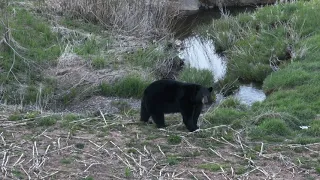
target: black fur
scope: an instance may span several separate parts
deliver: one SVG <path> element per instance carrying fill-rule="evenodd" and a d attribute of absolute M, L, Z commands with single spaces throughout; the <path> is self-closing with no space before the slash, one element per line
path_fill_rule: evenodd
<path fill-rule="evenodd" d="M 194 131 L 200 127 L 197 126 L 198 118 L 202 109 L 203 103 L 203 99 L 207 101 L 204 103 L 211 103 L 212 101 L 211 97 L 212 87 L 206 88 L 200 85 L 191 83 L 185 83 L 167 79 L 162 79 L 152 83 L 145 89 L 141 103 L 141 110 L 140 114 L 141 116 L 140 120 L 144 122 L 148 122 L 150 115 L 156 124 L 158 128 L 162 128 L 166 126 L 164 118 L 164 114 L 171 113 L 175 113 L 180 112 L 183 118 L 183 121 L 185 125 L 190 132 Z"/>

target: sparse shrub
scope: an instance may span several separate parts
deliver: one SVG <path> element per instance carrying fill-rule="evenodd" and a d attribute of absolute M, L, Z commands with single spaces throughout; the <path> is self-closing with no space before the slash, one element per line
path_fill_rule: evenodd
<path fill-rule="evenodd" d="M 170 135 L 167 139 L 168 143 L 171 144 L 175 145 L 176 144 L 180 144 L 181 142 L 181 137 L 177 135 Z"/>
<path fill-rule="evenodd" d="M 128 167 L 126 167 L 125 170 L 125 177 L 128 178 L 132 176 L 132 173 L 130 168 Z"/>
<path fill-rule="evenodd" d="M 85 145 L 86 144 L 81 143 L 77 143 L 76 145 L 75 143 L 75 147 L 79 149 L 84 149 Z"/>
<path fill-rule="evenodd" d="M 15 121 L 24 119 L 24 118 L 23 114 L 15 112 L 15 113 L 9 116 L 8 119 L 10 121 Z"/>
<path fill-rule="evenodd" d="M 228 165 L 222 165 L 215 163 L 210 163 L 206 164 L 200 164 L 199 167 L 203 169 L 210 170 L 208 171 L 216 172 L 221 170 L 221 167 L 224 168 L 228 167 Z"/>
<path fill-rule="evenodd" d="M 283 120 L 279 119 L 269 119 L 264 121 L 257 127 L 264 133 L 262 134 L 269 135 L 275 135 L 284 136 L 291 135 L 292 132 L 291 131 L 288 127 L 286 123 Z"/>
<path fill-rule="evenodd" d="M 100 57 L 96 57 L 92 60 L 92 64 L 93 68 L 98 69 L 104 69 L 102 68 L 106 67 L 107 63 L 105 59 L 104 58 L 99 56 Z"/>
<path fill-rule="evenodd" d="M 173 165 L 178 164 L 180 160 L 177 156 L 171 155 L 169 156 L 167 156 L 167 163 L 172 166 Z"/>
<path fill-rule="evenodd" d="M 307 131 L 307 133 L 313 136 L 320 136 L 320 120 L 313 120 L 315 121 L 311 122 L 310 127 Z"/>
<path fill-rule="evenodd" d="M 91 39 L 87 39 L 83 44 L 79 46 L 75 49 L 75 53 L 77 53 L 79 55 L 88 55 L 97 53 L 99 50 L 99 46 L 97 42 L 94 38 L 93 36 Z"/>
<path fill-rule="evenodd" d="M 316 171 L 319 175 L 320 173 L 320 166 L 319 166 L 315 168 Z"/>
<path fill-rule="evenodd" d="M 156 46 L 149 46 L 151 47 L 144 48 L 140 48 L 130 54 L 129 53 L 125 54 L 125 58 L 127 62 L 134 64 L 132 65 L 140 66 L 144 68 L 150 68 L 154 67 L 155 63 L 159 60 L 164 59 L 166 59 L 168 55 L 166 55 L 164 51 L 160 49 Z"/>
<path fill-rule="evenodd" d="M 178 79 L 178 80 L 190 83 L 195 83 L 199 84 L 203 86 L 210 87 L 213 85 L 213 80 L 214 78 L 212 72 L 209 70 L 203 69 L 205 70 L 199 70 L 195 68 L 191 67 L 185 67 L 180 73 Z"/>
<path fill-rule="evenodd" d="M 71 158 L 63 158 L 60 162 L 63 164 L 71 164 L 72 162 Z"/>
<path fill-rule="evenodd" d="M 100 86 L 101 92 L 103 95 L 108 96 L 130 97 L 134 97 L 138 98 L 142 97 L 143 92 L 145 88 L 149 85 L 150 82 L 148 81 L 142 80 L 139 76 L 135 75 L 129 75 L 127 76 L 111 85 L 111 84 L 102 83 Z"/>
<path fill-rule="evenodd" d="M 58 117 L 54 116 L 49 116 L 45 117 L 39 117 L 41 118 L 37 119 L 37 122 L 38 126 L 48 126 L 46 127 L 51 126 L 55 124 L 56 124 Z"/>

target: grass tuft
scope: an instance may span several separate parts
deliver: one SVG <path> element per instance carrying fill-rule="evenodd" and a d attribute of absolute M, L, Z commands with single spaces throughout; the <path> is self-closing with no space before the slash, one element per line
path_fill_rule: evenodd
<path fill-rule="evenodd" d="M 190 83 L 195 83 L 199 84 L 203 86 L 209 87 L 213 86 L 213 82 L 214 78 L 212 72 L 209 70 L 199 70 L 195 68 L 189 67 L 185 67 L 180 73 L 178 79 L 178 80 Z"/>

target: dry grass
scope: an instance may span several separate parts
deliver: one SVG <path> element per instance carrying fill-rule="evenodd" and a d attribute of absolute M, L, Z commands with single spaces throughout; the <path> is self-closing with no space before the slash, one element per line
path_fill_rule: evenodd
<path fill-rule="evenodd" d="M 81 118 L 68 122 L 72 126 L 81 126 L 82 128 L 72 132 L 66 128 L 62 128 L 60 123 L 49 127 L 36 127 L 30 128 L 23 122 L 34 120 L 21 120 L 13 122 L 7 120 L 9 115 L 0 116 L 0 139 L 1 179 L 80 179 L 84 178 L 99 179 L 206 179 L 273 179 L 277 178 L 290 179 L 304 179 L 316 175 L 314 170 L 304 167 L 305 163 L 301 157 L 314 157 L 315 154 L 319 154 L 320 148 L 319 144 L 299 145 L 275 145 L 260 143 L 252 144 L 245 139 L 242 132 L 223 125 L 200 130 L 192 133 L 182 130 L 183 125 L 177 115 L 170 118 L 176 119 L 169 121 L 170 125 L 165 129 L 157 129 L 153 126 L 143 125 L 136 121 L 135 116 L 124 115 L 113 115 L 111 119 L 108 114 L 100 113 L 99 117 L 91 118 Z M 181 137 L 181 142 L 177 144 L 167 144 L 168 137 Z M 297 148 L 303 149 L 303 153 L 292 151 Z M 231 138 L 226 138 L 224 134 L 232 134 Z M 206 139 L 204 134 L 209 135 Z"/>
<path fill-rule="evenodd" d="M 74 0 L 73 1 L 67 0 L 46 0 L 47 6 L 59 12 L 68 12 L 74 17 L 81 18 L 93 22 L 97 22 L 106 27 L 106 28 L 115 32 L 127 35 L 133 35 L 140 37 L 163 37 L 169 34 L 169 29 L 172 25 L 174 17 L 178 15 L 178 11 L 173 1 L 165 0 L 150 1 L 150 0 Z"/>

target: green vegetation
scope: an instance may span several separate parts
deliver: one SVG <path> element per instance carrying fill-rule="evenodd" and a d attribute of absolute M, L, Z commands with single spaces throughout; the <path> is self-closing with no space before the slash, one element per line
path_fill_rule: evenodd
<path fill-rule="evenodd" d="M 221 168 L 226 168 L 230 166 L 226 165 L 223 165 L 215 163 L 210 163 L 206 164 L 200 164 L 199 167 L 203 169 L 209 170 L 213 172 L 216 172 L 221 170 Z"/>
<path fill-rule="evenodd" d="M 169 155 L 171 156 L 167 156 L 167 163 L 172 166 L 173 165 L 174 165 L 178 164 L 181 159 L 175 155 Z"/>
<path fill-rule="evenodd" d="M 141 79 L 142 78 L 137 75 L 133 74 L 134 75 L 130 75 L 126 76 L 113 84 L 102 83 L 100 86 L 101 92 L 103 95 L 108 96 L 130 97 L 135 97 L 139 98 L 142 97 L 144 89 L 150 84 L 150 81 Z"/>
<path fill-rule="evenodd" d="M 231 124 L 235 128 L 245 128 L 252 139 L 258 139 L 268 141 L 282 141 L 285 139 L 289 139 L 295 142 L 304 144 L 318 142 L 315 137 L 319 137 L 319 121 L 317 120 L 320 113 L 320 96 L 317 95 L 320 90 L 319 76 L 320 64 L 320 54 L 318 50 L 320 43 L 320 32 L 317 27 L 320 23 L 315 17 L 319 16 L 320 8 L 320 0 L 313 0 L 311 1 L 298 1 L 290 3 L 281 3 L 276 5 L 259 8 L 254 13 L 243 13 L 236 16 L 231 16 L 225 15 L 221 19 L 213 21 L 213 24 L 209 26 L 202 26 L 199 30 L 202 34 L 208 36 L 214 40 L 217 51 L 224 53 L 228 60 L 227 75 L 222 84 L 230 83 L 237 79 L 240 81 L 254 81 L 263 83 L 263 90 L 269 95 L 264 102 L 254 104 L 250 109 L 239 106 L 237 102 L 232 100 L 225 101 L 217 108 L 208 113 L 205 118 L 214 124 Z M 298 127 L 303 125 L 311 127 L 307 130 L 303 130 Z"/>
<path fill-rule="evenodd" d="M 175 145 L 176 144 L 180 144 L 181 142 L 181 137 L 177 135 L 170 135 L 167 140 L 169 144 L 171 144 Z"/>
<path fill-rule="evenodd" d="M 10 103 L 16 104 L 21 103 L 25 104 L 36 103 L 40 106 L 42 106 L 48 102 L 54 91 L 55 82 L 48 78 L 41 72 L 42 68 L 45 68 L 56 63 L 57 58 L 64 47 L 59 43 L 57 34 L 51 31 L 49 24 L 43 19 L 34 15 L 25 9 L 13 8 L 9 6 L 6 10 L 8 21 L 9 32 L 11 35 L 8 41 L 9 45 L 3 44 L 1 45 L 7 47 L 2 51 L 0 65 L 1 69 L 0 74 L 0 81 L 5 89 L 1 93 L 2 99 L 6 100 Z M 0 16 L 1 20 L 5 15 L 1 13 Z M 3 26 L 1 26 L 0 32 L 3 32 Z"/>
<path fill-rule="evenodd" d="M 213 80 L 214 78 L 212 72 L 209 70 L 199 70 L 195 68 L 189 67 L 185 67 L 180 73 L 178 79 L 178 80 L 187 82 L 192 83 L 196 83 L 204 86 L 209 87 L 213 86 Z"/>

